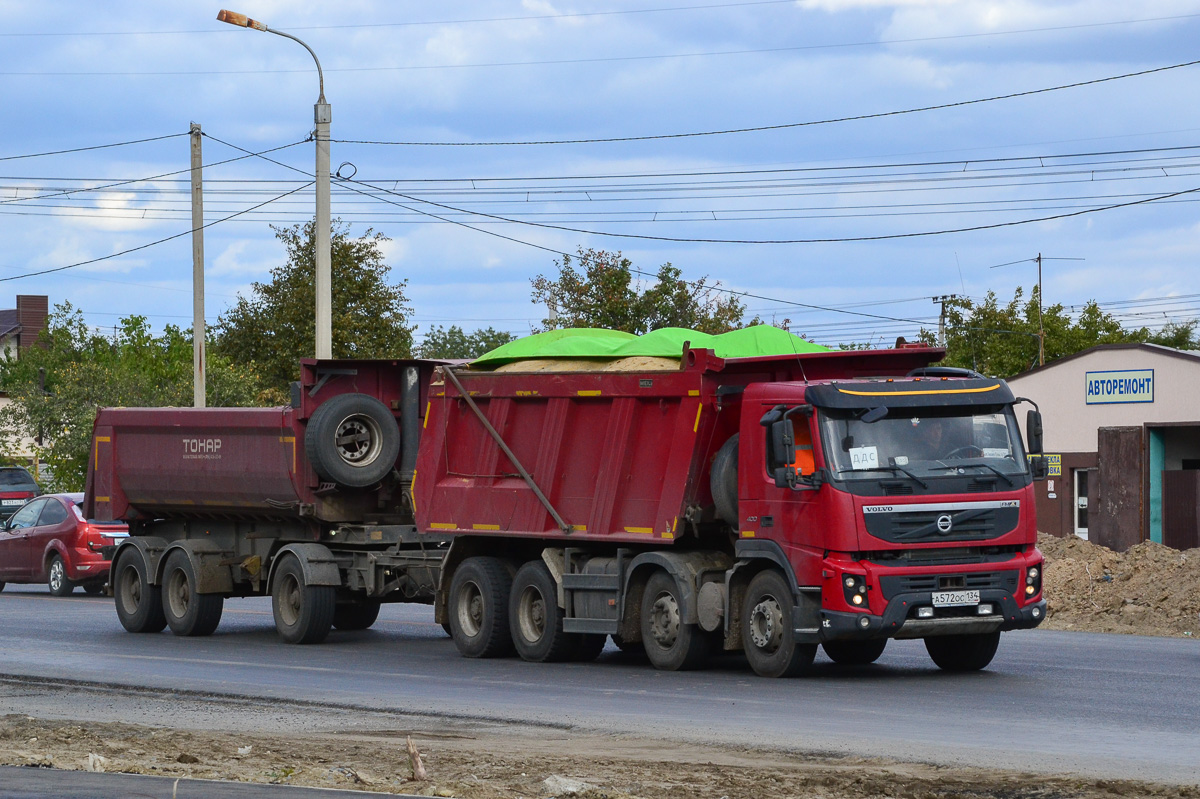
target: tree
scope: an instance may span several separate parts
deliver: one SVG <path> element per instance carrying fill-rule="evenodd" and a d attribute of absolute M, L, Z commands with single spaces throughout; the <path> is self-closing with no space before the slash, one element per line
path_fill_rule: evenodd
<path fill-rule="evenodd" d="M 290 382 L 299 378 L 299 358 L 313 356 L 314 347 L 315 313 L 313 222 L 273 230 L 288 252 L 286 263 L 272 269 L 270 282 L 253 284 L 252 297 L 239 297 L 235 305 L 219 317 L 216 327 L 216 351 L 235 362 L 256 364 L 268 386 L 284 392 Z M 381 246 L 388 238 L 369 229 L 361 238 L 351 238 L 348 226 L 335 219 L 331 230 L 332 349 L 334 358 L 407 358 L 411 351 L 413 327 L 407 323 L 411 310 L 404 292 L 406 281 L 389 284 L 390 267 L 386 264 Z"/>
<path fill-rule="evenodd" d="M 1001 305 L 994 292 L 989 292 L 983 302 L 976 304 L 968 298 L 946 300 L 946 365 L 968 367 L 990 375 L 1011 376 L 1037 365 L 1039 344 L 1039 314 L 1037 289 L 1026 302 L 1023 288 L 1018 287 L 1010 303 Z M 1044 330 L 1044 347 L 1046 363 L 1100 344 L 1144 342 L 1184 349 L 1194 349 L 1198 344 L 1194 339 L 1197 323 L 1169 324 L 1156 333 L 1147 328 L 1125 329 L 1116 318 L 1101 309 L 1095 301 L 1089 301 L 1075 319 L 1059 304 L 1044 307 L 1041 312 L 1041 326 Z M 933 345 L 937 338 L 932 331 L 922 330 L 921 341 Z"/>
<path fill-rule="evenodd" d="M 452 325 L 447 329 L 437 326 L 432 326 L 423 344 L 419 348 L 419 357 L 434 359 L 474 359 L 493 349 L 514 340 L 515 336 L 505 331 L 498 331 L 491 327 L 478 329 L 470 334 L 466 334 L 460 326 Z"/>
<path fill-rule="evenodd" d="M 533 280 L 532 302 L 554 309 L 554 315 L 543 320 L 541 330 L 581 327 L 600 327 L 640 334 L 665 327 L 681 327 L 717 334 L 741 327 L 746 306 L 733 296 L 728 296 L 719 291 L 719 283 L 709 284 L 707 277 L 691 283 L 682 279 L 680 270 L 669 263 L 660 265 L 654 285 L 646 286 L 635 280 L 632 262 L 621 253 L 580 248 L 576 259 L 564 255 L 556 264 L 559 271 L 556 280 L 540 275 Z"/>
<path fill-rule="evenodd" d="M 193 401 L 191 333 L 171 325 L 159 336 L 153 335 L 144 316 L 132 316 L 122 319 L 111 337 L 89 330 L 81 314 L 68 303 L 57 305 L 36 345 L 21 352 L 19 358 L 0 360 L 0 383 L 13 401 L 0 412 L 0 434 L 5 440 L 5 449 L 11 452 L 22 438 L 34 439 L 39 458 L 49 466 L 51 473 L 50 489 L 78 491 L 83 488 L 91 445 L 92 426 L 98 407 L 190 406 Z M 259 379 L 251 367 L 233 364 L 219 354 L 208 358 L 206 370 L 206 400 L 210 405 L 245 406 L 256 404 Z M 44 391 L 39 378 L 44 369 Z"/>

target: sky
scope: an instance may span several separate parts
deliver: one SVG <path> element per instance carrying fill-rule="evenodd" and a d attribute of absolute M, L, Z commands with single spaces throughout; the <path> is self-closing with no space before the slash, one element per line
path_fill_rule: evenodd
<path fill-rule="evenodd" d="M 953 294 L 980 300 L 992 290 L 1004 301 L 1036 284 L 1040 252 L 1046 301 L 1077 309 L 1092 299 L 1132 328 L 1194 319 L 1200 311 L 1200 102 L 1200 51 L 1200 0 L 1131 3 L 1112 0 L 524 0 L 520 2 L 252 2 L 230 8 L 304 40 L 321 60 L 332 121 L 333 194 L 332 213 L 358 235 L 378 230 L 394 280 L 406 280 L 419 341 L 432 324 L 528 333 L 546 314 L 532 302 L 530 281 L 581 247 L 622 252 L 648 274 L 669 261 L 689 280 L 707 279 L 739 294 L 749 311 L 823 344 L 888 344 L 937 323 L 936 297 Z M 216 3 L 115 0 L 103 3 L 0 0 L 0 85 L 7 112 L 0 152 L 0 307 L 15 307 L 15 294 L 47 294 L 52 306 L 68 300 L 97 329 L 139 313 L 155 327 L 192 324 L 190 123 L 203 129 L 205 306 L 209 325 L 285 258 L 271 228 L 312 218 L 316 71 L 311 56 L 293 40 L 218 22 Z"/>

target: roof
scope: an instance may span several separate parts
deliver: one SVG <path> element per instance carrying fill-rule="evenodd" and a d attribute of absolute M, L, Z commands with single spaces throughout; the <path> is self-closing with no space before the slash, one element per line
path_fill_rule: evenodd
<path fill-rule="evenodd" d="M 1166 356 L 1179 358 L 1195 364 L 1200 364 L 1200 351 L 1190 350 L 1186 351 L 1149 343 L 1123 343 L 1121 344 L 1101 344 L 1058 359 L 1007 378 L 1010 381 L 1051 369 L 1073 360 L 1081 358 L 1098 351 L 1123 350 L 1140 350 Z"/>
<path fill-rule="evenodd" d="M 18 313 L 18 309 L 5 309 L 0 311 L 0 337 L 6 336 L 20 329 Z"/>

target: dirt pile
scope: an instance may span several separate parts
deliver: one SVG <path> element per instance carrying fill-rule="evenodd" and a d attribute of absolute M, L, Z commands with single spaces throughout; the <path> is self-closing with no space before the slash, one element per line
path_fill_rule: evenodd
<path fill-rule="evenodd" d="M 1039 536 L 1039 548 L 1046 557 L 1044 590 L 1048 603 L 1048 613 L 1044 628 L 1093 632 L 1111 632 L 1151 635 L 1200 636 L 1200 549 L 1179 551 L 1151 542 L 1142 542 L 1122 554 L 1073 536 L 1058 538 L 1044 534 Z"/>

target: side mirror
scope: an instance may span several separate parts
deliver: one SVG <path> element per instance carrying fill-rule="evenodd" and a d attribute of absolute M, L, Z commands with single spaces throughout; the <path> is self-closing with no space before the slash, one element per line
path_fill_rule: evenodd
<path fill-rule="evenodd" d="M 1042 418 L 1039 410 L 1028 410 L 1027 415 L 1026 431 L 1028 442 L 1028 450 L 1030 454 L 1039 455 L 1043 453 L 1043 433 Z"/>
<path fill-rule="evenodd" d="M 1029 460 L 1032 478 L 1035 481 L 1046 481 L 1048 474 L 1048 460 L 1044 455 L 1039 454 L 1030 456 Z"/>
<path fill-rule="evenodd" d="M 794 456 L 794 428 L 792 420 L 787 418 L 771 423 L 768 429 L 768 466 L 773 472 L 792 463 Z"/>

